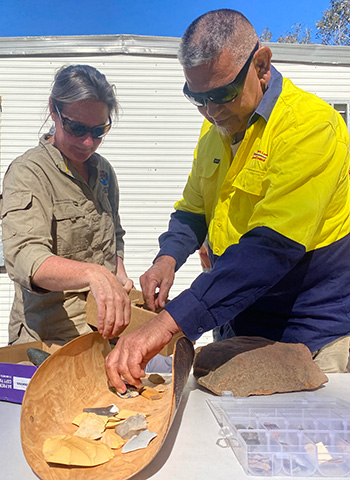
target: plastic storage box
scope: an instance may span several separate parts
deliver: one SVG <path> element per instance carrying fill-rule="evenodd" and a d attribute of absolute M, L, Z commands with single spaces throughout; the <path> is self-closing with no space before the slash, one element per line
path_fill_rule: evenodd
<path fill-rule="evenodd" d="M 311 395 L 287 400 L 280 396 L 272 397 L 255 397 L 241 398 L 233 397 L 231 392 L 224 392 L 223 396 L 207 401 L 221 428 L 220 434 L 232 449 L 247 475 L 263 476 L 318 477 L 331 477 L 335 478 L 350 477 L 350 403 L 329 397 L 319 397 Z"/>

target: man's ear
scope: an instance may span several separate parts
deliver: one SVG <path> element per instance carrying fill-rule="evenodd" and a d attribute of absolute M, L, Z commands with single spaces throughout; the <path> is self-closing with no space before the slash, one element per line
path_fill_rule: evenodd
<path fill-rule="evenodd" d="M 253 60 L 254 66 L 261 84 L 261 85 L 266 87 L 270 79 L 271 75 L 271 63 L 272 53 L 269 47 L 263 46 L 255 53 Z"/>

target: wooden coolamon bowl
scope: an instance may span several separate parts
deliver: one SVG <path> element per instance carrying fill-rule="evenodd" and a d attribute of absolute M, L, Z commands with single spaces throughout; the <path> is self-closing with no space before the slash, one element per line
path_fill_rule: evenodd
<path fill-rule="evenodd" d="M 50 356 L 38 369 L 28 385 L 23 402 L 21 416 L 21 438 L 24 454 L 33 471 L 43 480 L 123 480 L 128 479 L 140 471 L 154 458 L 164 441 L 177 409 L 193 360 L 193 345 L 185 338 L 180 338 L 174 347 L 172 379 L 164 387 L 165 391 L 161 399 L 152 401 L 141 396 L 130 399 L 122 399 L 109 390 L 106 377 L 104 359 L 110 350 L 109 344 L 98 333 L 94 332 L 75 339 Z M 157 433 L 157 437 L 153 439 L 147 448 L 125 454 L 121 454 L 121 449 L 115 450 L 115 457 L 106 463 L 95 467 L 78 467 L 49 464 L 45 461 L 42 451 L 44 440 L 53 435 L 72 434 L 78 429 L 71 422 L 86 407 L 106 406 L 113 403 L 121 409 L 128 409 L 150 414 L 147 418 L 149 430 Z"/>

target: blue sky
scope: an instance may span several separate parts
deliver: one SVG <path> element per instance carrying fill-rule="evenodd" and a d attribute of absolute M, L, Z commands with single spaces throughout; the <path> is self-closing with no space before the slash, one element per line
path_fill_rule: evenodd
<path fill-rule="evenodd" d="M 231 8 L 241 11 L 254 25 L 259 35 L 268 25 L 273 35 L 272 41 L 276 41 L 278 36 L 291 30 L 293 24 L 302 23 L 316 33 L 315 23 L 322 18 L 322 14 L 329 6 L 330 0 L 264 0 L 236 1 L 200 0 L 74 0 L 0 0 L 0 16 L 1 20 L 0 37 L 37 36 L 113 34 L 130 34 L 180 37 L 191 21 L 207 11 L 219 8 Z"/>

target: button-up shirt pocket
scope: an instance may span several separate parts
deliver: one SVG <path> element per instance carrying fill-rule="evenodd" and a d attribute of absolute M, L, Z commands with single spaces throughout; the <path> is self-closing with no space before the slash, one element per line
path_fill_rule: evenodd
<path fill-rule="evenodd" d="M 232 185 L 242 191 L 255 196 L 264 196 L 264 190 L 263 181 L 265 176 L 265 172 L 260 171 L 247 167 L 242 169 L 236 177 Z"/>
<path fill-rule="evenodd" d="M 201 158 L 197 160 L 198 164 L 197 169 L 201 194 L 204 204 L 204 209 L 207 221 L 209 223 L 216 204 L 220 185 L 226 172 L 223 172 L 219 162 L 217 164 L 213 159 Z"/>
<path fill-rule="evenodd" d="M 18 234 L 28 233 L 34 227 L 34 219 L 32 215 L 28 214 L 28 209 L 30 209 L 32 202 L 32 192 L 28 191 L 12 191 L 12 192 L 4 196 L 2 201 L 0 217 L 2 221 L 2 240 L 4 241 Z"/>
<path fill-rule="evenodd" d="M 54 250 L 57 255 L 75 259 L 73 254 L 86 250 L 88 247 L 88 243 L 86 233 L 86 229 L 88 226 L 85 219 L 85 215 L 80 202 L 69 200 L 62 201 L 56 202 L 53 207 L 53 234 Z"/>

